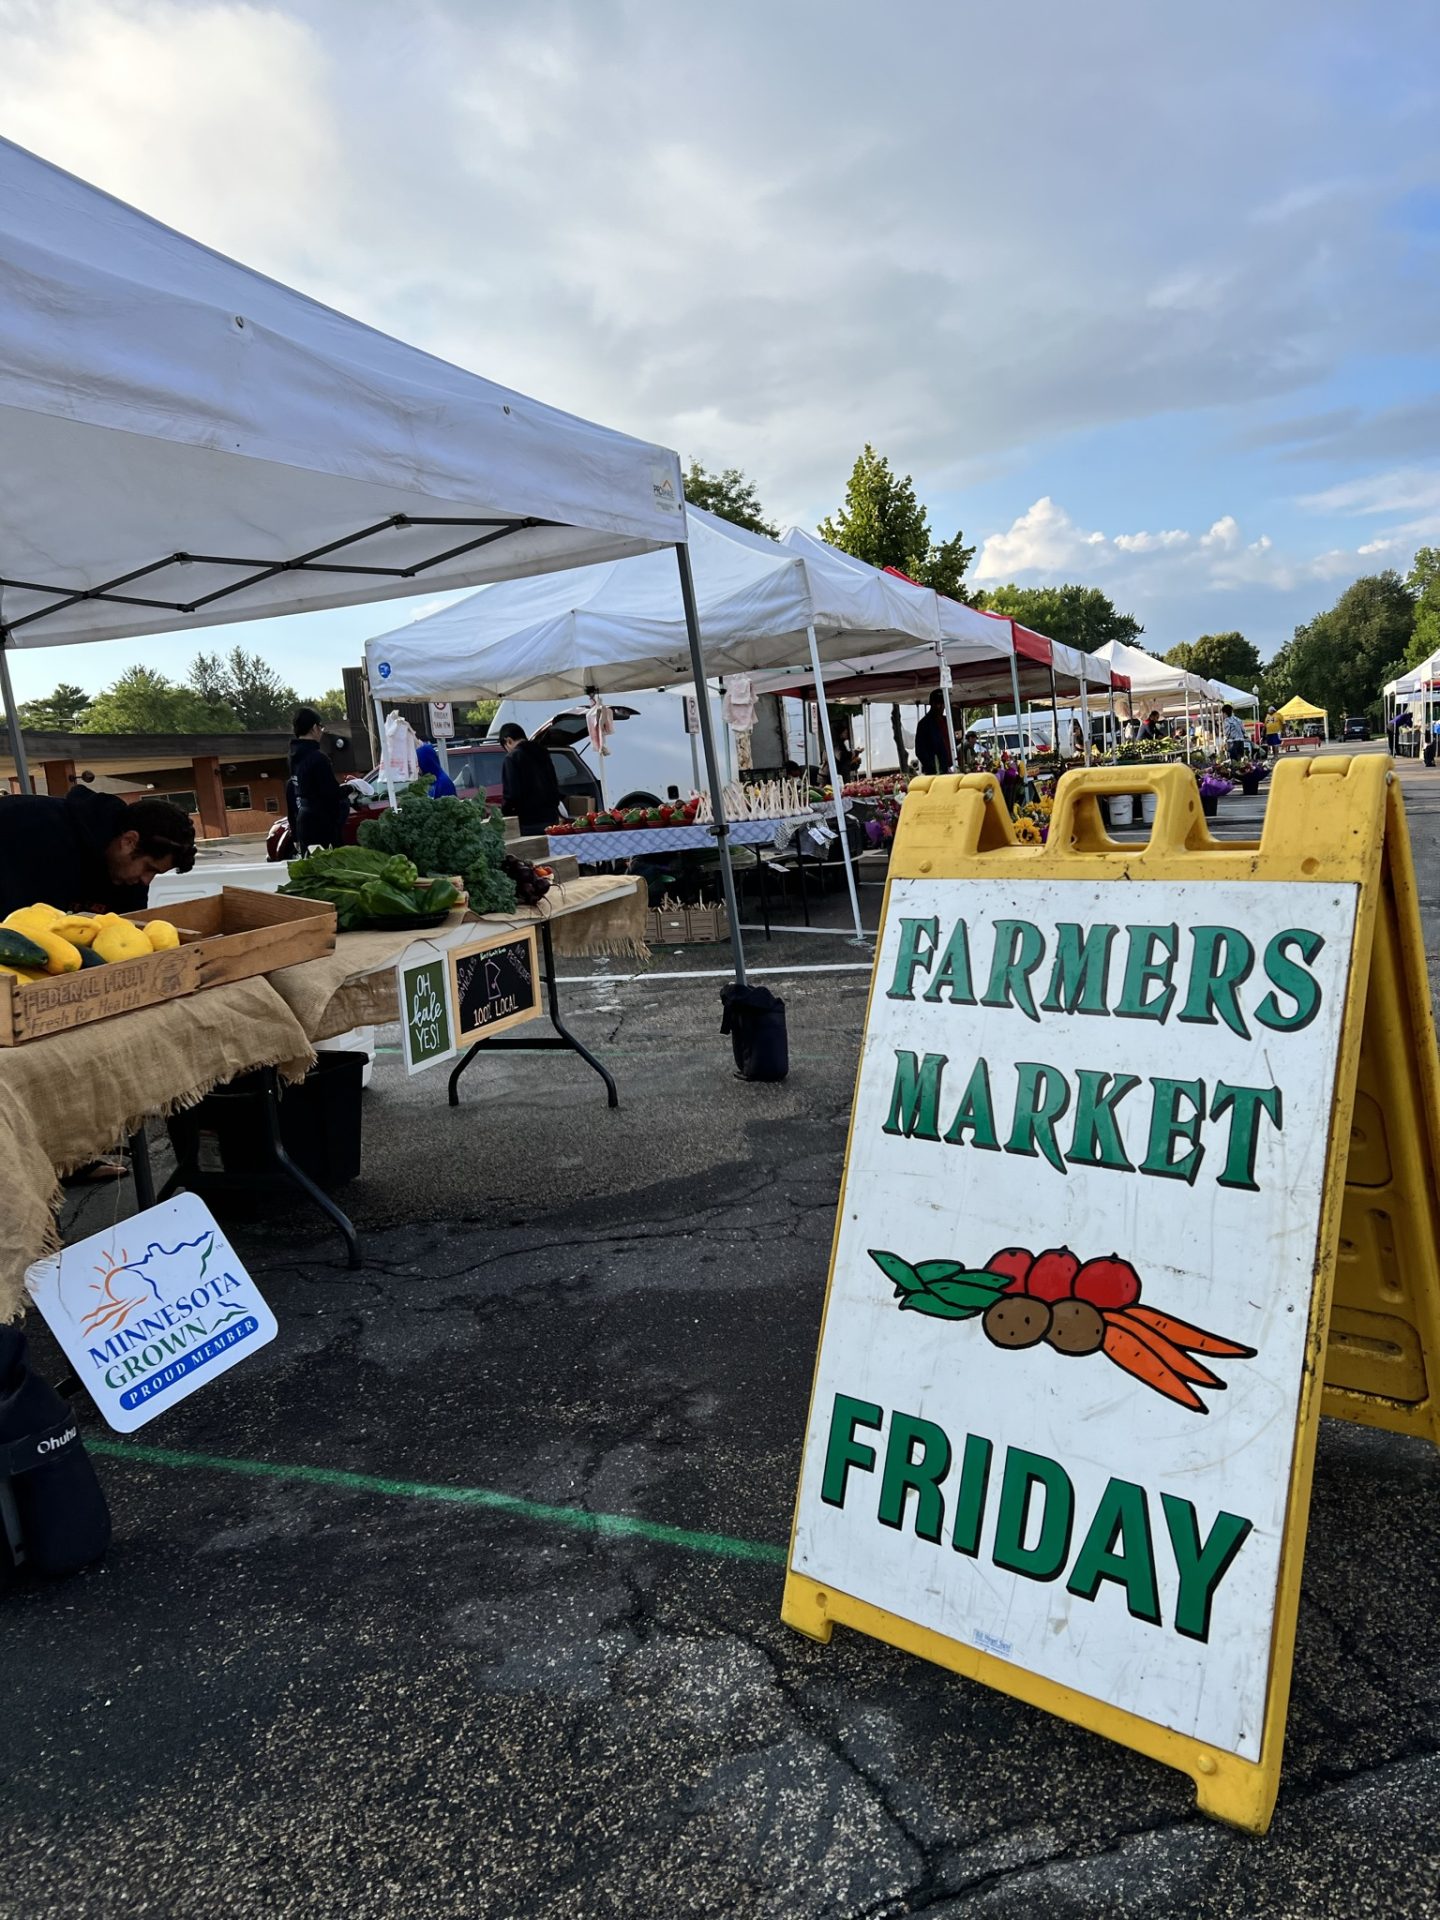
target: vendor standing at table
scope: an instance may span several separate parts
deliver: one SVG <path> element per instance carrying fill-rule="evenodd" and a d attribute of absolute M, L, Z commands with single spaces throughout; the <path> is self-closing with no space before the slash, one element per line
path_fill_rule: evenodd
<path fill-rule="evenodd" d="M 915 751 L 922 774 L 937 775 L 951 773 L 953 766 L 945 714 L 945 695 L 938 690 L 931 693 L 927 711 L 915 728 Z"/>
<path fill-rule="evenodd" d="M 146 907 L 150 883 L 158 874 L 191 871 L 195 856 L 195 830 L 189 815 L 157 796 L 126 805 L 120 798 L 76 784 L 64 798 L 38 795 L 0 796 L 0 918 L 20 908 L 43 903 L 66 912 L 110 911 L 126 913 Z"/>
<path fill-rule="evenodd" d="M 293 716 L 293 737 L 289 749 L 289 776 L 286 787 L 288 816 L 297 849 L 303 854 L 315 848 L 329 848 L 342 844 L 350 807 L 323 746 L 323 727 L 320 716 L 312 709 L 301 706 Z"/>
<path fill-rule="evenodd" d="M 508 721 L 499 729 L 498 736 L 505 754 L 502 770 L 502 806 L 505 813 L 517 817 L 522 835 L 542 834 L 559 820 L 560 802 L 559 782 L 547 750 L 528 737 L 523 727 Z"/>

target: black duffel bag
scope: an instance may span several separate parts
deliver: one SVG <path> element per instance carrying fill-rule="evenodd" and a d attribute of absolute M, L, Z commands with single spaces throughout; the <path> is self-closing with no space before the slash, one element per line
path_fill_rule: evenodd
<path fill-rule="evenodd" d="M 0 1326 L 0 1565 L 49 1577 L 72 1573 L 102 1557 L 111 1541 L 111 1523 L 104 1495 L 67 1402 L 28 1365 L 26 1337 L 17 1326 Z"/>
<path fill-rule="evenodd" d="M 722 1034 L 730 1034 L 738 1076 L 751 1081 L 780 1081 L 788 1076 L 788 1041 L 783 1000 L 764 987 L 741 986 L 733 983 L 722 989 Z"/>

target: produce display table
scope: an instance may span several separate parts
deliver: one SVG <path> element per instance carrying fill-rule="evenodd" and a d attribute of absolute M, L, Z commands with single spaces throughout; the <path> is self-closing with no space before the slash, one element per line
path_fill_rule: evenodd
<path fill-rule="evenodd" d="M 643 882 L 622 876 L 583 879 L 554 887 L 537 908 L 482 918 L 458 913 L 434 933 L 356 933 L 339 936 L 334 953 L 258 978 L 212 989 L 0 1051 L 0 1161 L 7 1176 L 0 1216 L 0 1325 L 22 1312 L 25 1268 L 56 1246 L 55 1219 L 60 1177 L 131 1141 L 137 1199 L 143 1207 L 153 1200 L 143 1127 L 147 1116 L 170 1114 L 245 1073 L 263 1072 L 266 1116 L 273 1126 L 278 1083 L 301 1080 L 314 1061 L 313 1043 L 362 1025 L 396 1020 L 395 963 L 418 940 L 461 946 L 488 931 L 535 925 L 540 933 L 556 1044 L 578 1052 L 603 1077 L 612 1106 L 617 1101 L 612 1077 L 559 1023 L 553 951 L 645 953 L 642 937 L 646 906 Z M 352 1264 L 358 1264 L 358 1242 L 348 1217 L 276 1150 L 275 1165 L 328 1214 L 345 1236 Z"/>
<path fill-rule="evenodd" d="M 652 854 L 716 847 L 717 839 L 713 823 L 697 823 L 689 826 L 622 829 L 611 832 L 581 832 L 548 837 L 551 855 L 571 854 L 582 866 Z M 731 821 L 729 839 L 736 845 L 773 845 L 782 826 L 810 822 L 814 816 L 808 813 L 794 817 Z"/>
<path fill-rule="evenodd" d="M 689 826 L 622 829 L 612 832 L 583 832 L 548 837 L 550 855 L 570 854 L 582 867 L 652 855 L 715 848 L 718 843 L 713 823 L 697 823 Z M 828 825 L 834 815 L 811 810 L 796 815 L 731 821 L 729 838 L 733 846 L 774 847 L 794 842 L 805 922 L 809 925 L 809 908 L 804 886 L 804 852 L 796 830 L 819 823 Z M 757 854 L 763 923 L 767 939 L 771 933 L 767 865 Z M 847 800 L 844 804 L 848 813 L 851 803 Z"/>
<path fill-rule="evenodd" d="M 456 911 L 442 927 L 429 932 L 352 932 L 339 935 L 334 953 L 270 975 L 271 986 L 283 998 L 312 1042 L 325 1040 L 358 1027 L 387 1024 L 398 1020 L 394 965 L 411 946 L 422 941 L 443 948 L 466 944 L 485 932 L 536 927 L 544 940 L 554 926 L 553 945 L 558 952 L 574 955 L 610 954 L 628 958 L 646 958 L 644 933 L 647 904 L 643 882 L 630 876 L 592 876 L 554 885 L 536 907 L 478 916 Z"/>
<path fill-rule="evenodd" d="M 18 1316 L 26 1267 L 56 1245 L 54 1219 L 59 1177 L 108 1153 L 125 1136 L 141 1136 L 145 1117 L 192 1104 L 213 1088 L 251 1070 L 273 1068 L 284 1081 L 302 1078 L 314 1057 L 300 1022 L 264 979 L 257 978 L 201 992 L 0 1051 L 0 1152 L 7 1175 L 0 1213 L 0 1325 Z"/>

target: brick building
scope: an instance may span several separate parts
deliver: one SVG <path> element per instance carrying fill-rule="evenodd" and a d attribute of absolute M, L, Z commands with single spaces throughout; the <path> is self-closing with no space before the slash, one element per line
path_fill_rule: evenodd
<path fill-rule="evenodd" d="M 34 791 L 62 796 L 72 784 L 89 778 L 128 799 L 148 795 L 169 799 L 191 815 L 201 838 L 267 833 L 277 817 L 284 814 L 290 735 L 283 732 L 230 735 L 150 735 L 48 734 L 27 732 L 24 737 Z M 348 722 L 326 723 L 326 739 L 337 774 L 369 770 L 370 745 L 363 733 L 358 741 L 363 767 L 357 763 Z M 7 751 L 0 751 L 0 784 L 19 792 L 14 763 Z"/>

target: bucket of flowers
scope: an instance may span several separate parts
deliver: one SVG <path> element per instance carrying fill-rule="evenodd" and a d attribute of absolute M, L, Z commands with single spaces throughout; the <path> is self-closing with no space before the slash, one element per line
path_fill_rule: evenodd
<path fill-rule="evenodd" d="M 1234 783 L 1213 764 L 1203 772 L 1198 780 L 1203 813 L 1209 818 L 1217 815 L 1220 798 L 1233 790 Z"/>
<path fill-rule="evenodd" d="M 1001 757 L 999 764 L 995 771 L 1007 809 L 1014 815 L 1018 797 L 1023 788 L 1025 776 L 1022 766 L 1010 753 L 1004 752 Z"/>
<path fill-rule="evenodd" d="M 1270 771 L 1268 761 L 1261 759 L 1247 759 L 1236 764 L 1232 770 L 1239 783 L 1244 794 L 1252 796 L 1258 793 L 1260 785 Z"/>

